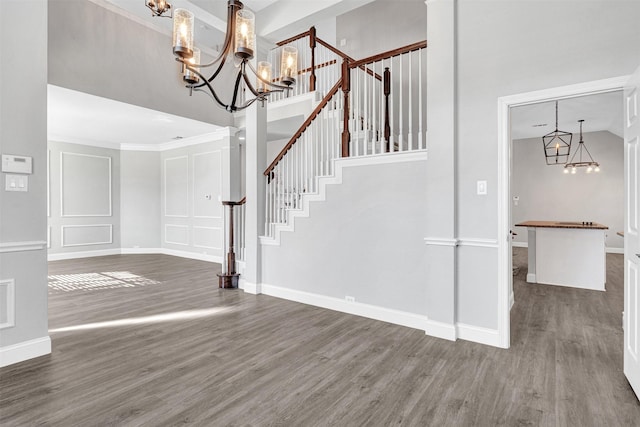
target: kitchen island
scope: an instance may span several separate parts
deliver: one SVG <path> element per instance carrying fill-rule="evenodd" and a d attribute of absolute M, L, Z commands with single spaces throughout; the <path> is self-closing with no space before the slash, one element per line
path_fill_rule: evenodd
<path fill-rule="evenodd" d="M 591 222 L 526 221 L 515 225 L 521 227 L 528 227 L 528 267 L 527 282 L 532 283 L 548 284 L 604 291 L 606 279 L 606 259 L 605 242 L 607 226 Z"/>

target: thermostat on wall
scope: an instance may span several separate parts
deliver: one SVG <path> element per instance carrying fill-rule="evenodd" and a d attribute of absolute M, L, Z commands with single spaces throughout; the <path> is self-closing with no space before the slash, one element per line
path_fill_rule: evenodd
<path fill-rule="evenodd" d="M 11 155 L 6 155 L 2 154 L 2 172 L 9 173 L 13 173 L 32 174 L 32 157 L 21 156 Z"/>

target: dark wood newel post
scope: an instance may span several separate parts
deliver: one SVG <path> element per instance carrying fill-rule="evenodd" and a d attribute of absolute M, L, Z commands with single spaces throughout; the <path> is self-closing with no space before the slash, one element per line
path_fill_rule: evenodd
<path fill-rule="evenodd" d="M 309 86 L 309 91 L 315 91 L 316 85 L 315 62 L 315 58 L 316 36 L 316 29 L 312 26 L 309 31 L 309 35 L 311 54 L 311 70 Z"/>
<path fill-rule="evenodd" d="M 238 288 L 238 282 L 239 274 L 236 273 L 236 264 L 234 242 L 234 207 L 243 203 L 241 202 L 222 201 L 223 206 L 229 206 L 229 247 L 227 255 L 227 271 L 220 274 L 218 274 L 219 280 L 219 288 Z"/>
<path fill-rule="evenodd" d="M 386 153 L 390 151 L 390 136 L 391 132 L 390 125 L 389 99 L 391 88 L 390 75 L 390 71 L 389 67 L 385 67 L 383 78 L 384 89 L 385 103 L 385 114 L 384 133 Z"/>
<path fill-rule="evenodd" d="M 350 80 L 350 72 L 349 59 L 345 57 L 342 66 L 342 89 L 344 97 L 344 104 L 343 108 L 344 112 L 342 139 L 342 152 L 341 150 L 342 157 L 349 157 L 350 153 L 349 152 L 350 135 L 349 128 L 349 119 L 350 115 L 349 106 Z"/>

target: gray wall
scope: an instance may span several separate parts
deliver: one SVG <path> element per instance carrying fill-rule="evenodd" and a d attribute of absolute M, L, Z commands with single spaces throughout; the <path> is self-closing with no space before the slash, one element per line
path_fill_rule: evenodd
<path fill-rule="evenodd" d="M 336 47 L 357 60 L 426 39 L 426 17 L 427 9 L 424 0 L 378 0 L 337 17 L 336 28 Z M 346 45 L 340 45 L 341 39 L 346 39 Z"/>
<path fill-rule="evenodd" d="M 43 0 L 22 1 L 18 0 L 1 0 L 0 8 L 0 151 L 5 154 L 23 155 L 33 157 L 33 174 L 28 175 L 29 192 L 4 192 L 5 173 L 0 174 L 2 185 L 0 192 L 0 242 L 4 245 L 23 242 L 46 241 L 47 160 L 47 86 L 47 2 Z M 15 279 L 15 326 L 0 330 L 0 355 L 7 346 L 31 340 L 48 337 L 47 318 L 47 256 L 45 244 L 40 249 L 20 251 L 0 252 L 0 280 Z M 0 307 L 6 314 L 6 307 Z"/>
<path fill-rule="evenodd" d="M 49 230 L 50 242 L 49 255 L 56 255 L 73 252 L 116 250 L 120 248 L 120 154 L 119 150 L 53 141 L 49 141 Z"/>
<path fill-rule="evenodd" d="M 525 139 L 513 141 L 513 162 L 511 195 L 519 197 L 518 206 L 512 201 L 512 225 L 527 220 L 581 221 L 594 221 L 608 226 L 606 247 L 622 249 L 624 240 L 615 233 L 624 229 L 624 162 L 623 139 L 607 131 L 584 133 L 585 145 L 594 158 L 601 166 L 601 172 L 586 174 L 584 168 L 579 168 L 576 174 L 563 174 L 563 166 L 547 166 L 542 151 L 540 138 Z M 515 227 L 517 235 L 513 242 L 527 243 L 527 228 Z M 574 141 L 572 151 L 578 148 Z"/>
<path fill-rule="evenodd" d="M 326 191 L 326 201 L 311 203 L 309 218 L 295 218 L 295 232 L 282 232 L 280 246 L 263 246 L 263 283 L 270 285 L 342 299 L 349 295 L 357 302 L 426 316 L 426 293 L 425 282 L 427 263 L 424 241 L 424 219 L 427 202 L 425 198 L 410 197 L 400 188 L 412 193 L 419 193 L 426 176 L 426 161 L 415 161 L 404 163 L 347 167 L 343 169 L 343 184 L 329 185 Z"/>
<path fill-rule="evenodd" d="M 212 107 L 211 99 L 202 93 L 190 97 L 179 76 L 180 65 L 174 60 L 170 37 L 137 23 L 86 0 L 50 0 L 49 17 L 49 83 L 55 85 L 144 107 L 223 126 L 232 124 L 232 116 L 220 108 Z"/>
<path fill-rule="evenodd" d="M 640 1 L 544 1 L 492 1 L 460 0 L 457 9 L 457 94 L 456 188 L 457 235 L 462 239 L 474 238 L 496 240 L 503 237 L 497 229 L 498 203 L 496 190 L 498 167 L 497 134 L 497 99 L 502 96 L 630 74 L 640 63 L 640 27 L 636 24 L 640 12 Z M 459 249 L 457 288 L 457 296 L 479 295 L 473 304 L 459 306 L 458 321 L 489 328 L 497 328 L 497 281 L 498 251 L 484 257 L 486 274 L 473 274 L 478 268 L 477 259 L 491 249 L 471 247 Z M 488 195 L 480 197 L 475 194 L 477 180 L 488 180 Z M 429 144 L 450 144 L 454 141 L 435 141 L 429 138 Z M 428 123 L 430 132 L 439 123 Z"/>
<path fill-rule="evenodd" d="M 120 207 L 121 217 L 120 221 L 121 227 L 121 248 L 160 248 L 161 188 L 160 152 L 120 151 L 120 160 L 121 202 Z"/>

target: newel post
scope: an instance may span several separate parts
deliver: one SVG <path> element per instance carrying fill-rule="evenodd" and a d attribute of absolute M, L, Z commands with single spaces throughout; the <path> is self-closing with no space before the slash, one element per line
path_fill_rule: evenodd
<path fill-rule="evenodd" d="M 238 288 L 238 282 L 239 274 L 236 273 L 236 266 L 234 238 L 234 206 L 238 205 L 239 203 L 227 201 L 223 201 L 222 204 L 229 207 L 229 238 L 226 270 L 227 270 L 218 275 L 219 279 L 219 288 Z"/>
<path fill-rule="evenodd" d="M 350 72 L 349 59 L 345 57 L 342 66 L 342 90 L 344 97 L 344 102 L 343 109 L 344 115 L 343 119 L 342 148 L 341 153 L 342 157 L 349 157 L 350 134 L 349 129 L 349 121 L 350 113 L 349 109 L 350 77 Z"/>
<path fill-rule="evenodd" d="M 309 36 L 311 55 L 311 69 L 309 87 L 309 91 L 315 91 L 316 86 L 315 59 L 316 37 L 316 29 L 313 25 L 309 31 Z"/>

